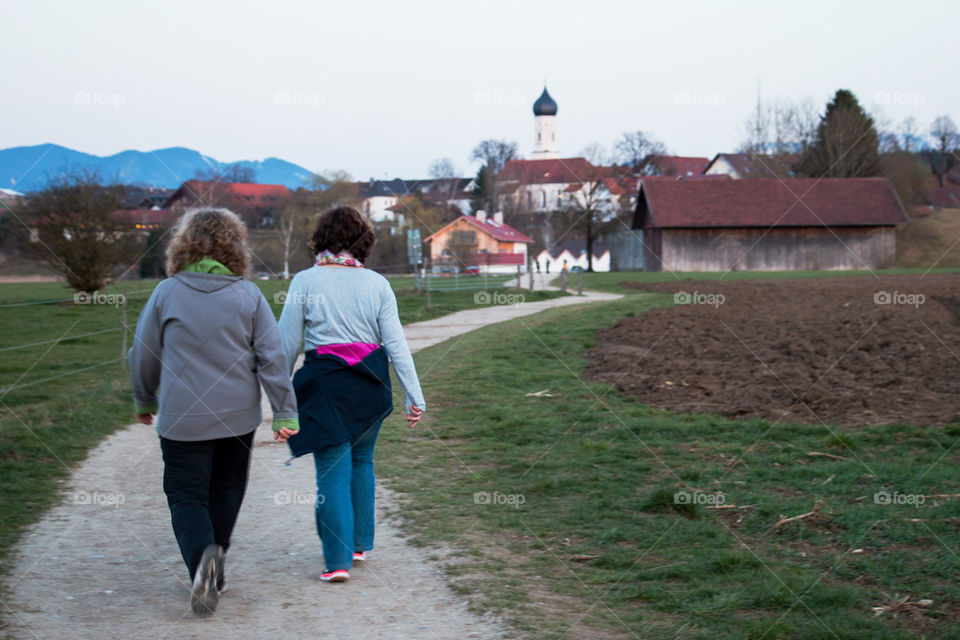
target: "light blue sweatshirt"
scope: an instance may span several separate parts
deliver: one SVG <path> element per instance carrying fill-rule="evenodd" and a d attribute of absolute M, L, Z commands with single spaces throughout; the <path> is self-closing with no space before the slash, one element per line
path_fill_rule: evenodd
<path fill-rule="evenodd" d="M 388 281 L 378 273 L 364 268 L 325 266 L 314 266 L 296 274 L 291 281 L 279 322 L 288 368 L 291 374 L 299 355 L 304 349 L 311 350 L 324 345 L 354 343 L 382 344 L 391 360 L 405 393 L 405 407 L 416 406 L 422 409 L 426 407 L 412 357 L 399 320 L 396 297 Z"/>

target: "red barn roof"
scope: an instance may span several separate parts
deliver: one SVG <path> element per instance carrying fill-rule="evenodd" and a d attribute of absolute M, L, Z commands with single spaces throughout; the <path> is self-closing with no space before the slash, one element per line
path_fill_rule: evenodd
<path fill-rule="evenodd" d="M 571 158 L 528 160 L 509 160 L 502 169 L 498 176 L 501 181 L 516 181 L 522 184 L 541 184 L 582 182 L 588 180 L 593 179 L 598 168 L 582 157 Z"/>
<path fill-rule="evenodd" d="M 669 228 L 702 227 L 765 227 L 850 226 L 888 226 L 907 222 L 907 217 L 900 201 L 885 178 L 784 178 L 761 178 L 750 180 L 678 180 L 672 177 L 649 177 L 642 180 L 638 209 L 646 207 L 647 213 L 635 226 Z"/>
<path fill-rule="evenodd" d="M 499 241 L 510 242 L 533 243 L 533 239 L 529 237 L 506 224 L 497 224 L 489 218 L 485 221 L 481 222 L 477 217 L 469 215 L 463 215 L 455 220 L 445 225 L 429 236 L 424 239 L 424 243 L 430 241 L 436 236 L 460 220 L 464 220 L 479 230 L 490 235 Z"/>

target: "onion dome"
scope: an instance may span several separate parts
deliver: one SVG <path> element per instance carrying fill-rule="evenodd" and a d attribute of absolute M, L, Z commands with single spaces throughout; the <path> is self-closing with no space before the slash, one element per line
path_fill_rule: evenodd
<path fill-rule="evenodd" d="M 556 116 L 558 111 L 558 105 L 550 95 L 545 86 L 543 92 L 533 105 L 533 111 L 535 116 Z"/>

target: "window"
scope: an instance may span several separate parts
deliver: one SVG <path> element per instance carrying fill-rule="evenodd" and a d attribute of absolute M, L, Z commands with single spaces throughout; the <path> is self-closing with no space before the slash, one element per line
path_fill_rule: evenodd
<path fill-rule="evenodd" d="M 533 209 L 533 205 L 532 192 L 527 191 L 529 192 L 526 193 L 527 199 L 527 207 L 528 211 Z"/>
<path fill-rule="evenodd" d="M 453 231 L 451 235 L 451 243 L 457 245 L 472 245 L 476 244 L 476 232 L 471 230 L 472 231 Z"/>
<path fill-rule="evenodd" d="M 541 206 L 542 208 L 546 208 L 547 204 L 547 198 L 546 191 L 544 190 L 542 191 L 541 192 Z"/>

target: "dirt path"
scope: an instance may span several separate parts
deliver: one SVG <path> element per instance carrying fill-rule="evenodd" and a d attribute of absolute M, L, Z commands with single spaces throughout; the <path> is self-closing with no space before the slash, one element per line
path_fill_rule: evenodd
<path fill-rule="evenodd" d="M 333 585 L 318 581 L 324 563 L 313 519 L 314 471 L 308 459 L 286 466 L 288 447 L 272 442 L 268 427 L 258 429 L 249 486 L 227 559 L 228 589 L 215 616 L 197 619 L 189 610 L 189 583 L 169 524 L 169 515 L 161 487 L 162 465 L 154 429 L 134 424 L 101 443 L 78 468 L 65 487 L 65 499 L 25 534 L 16 552 L 7 583 L 10 595 L 0 614 L 13 638 L 185 638 L 220 637 L 225 639 L 314 638 L 336 629 L 337 637 L 355 639 L 488 639 L 509 637 L 495 620 L 469 612 L 465 602 L 449 589 L 434 550 L 413 547 L 405 542 L 397 526 L 394 495 L 379 486 L 376 546 L 367 563 L 355 568 L 348 583 Z M 514 306 L 489 305 L 406 327 L 413 352 L 483 326 L 558 306 L 618 298 L 611 294 L 590 293 L 582 298 L 572 297 Z"/>

